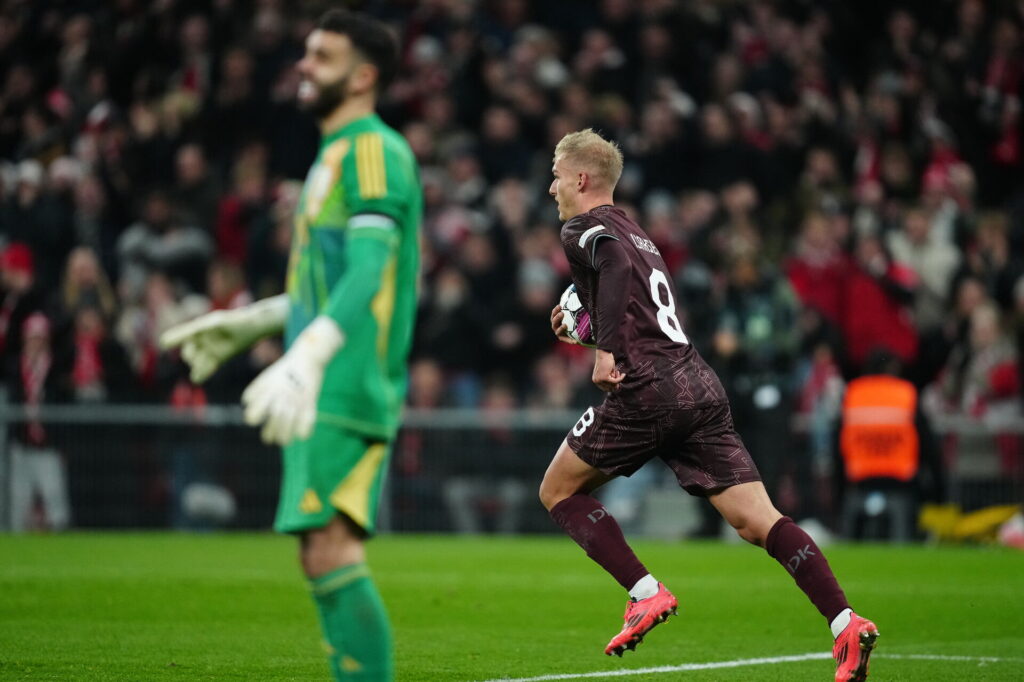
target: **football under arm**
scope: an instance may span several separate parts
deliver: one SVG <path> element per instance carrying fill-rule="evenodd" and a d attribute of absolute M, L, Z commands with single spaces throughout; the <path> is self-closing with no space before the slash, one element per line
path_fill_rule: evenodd
<path fill-rule="evenodd" d="M 332 289 L 327 302 L 321 314 L 328 316 L 337 324 L 343 335 L 347 335 L 360 324 L 364 324 L 370 312 L 371 301 L 381 289 L 386 268 L 397 250 L 398 240 L 395 223 L 385 216 L 380 216 L 380 220 L 387 223 L 387 227 L 365 227 L 361 229 L 350 229 L 344 255 L 344 273 Z"/>
<path fill-rule="evenodd" d="M 630 295 L 630 286 L 632 266 L 620 241 L 612 237 L 599 238 L 594 244 L 593 265 L 599 274 L 599 284 L 592 317 L 595 321 L 595 339 L 597 348 L 612 353 L 617 359 L 624 356 L 621 331 Z"/>

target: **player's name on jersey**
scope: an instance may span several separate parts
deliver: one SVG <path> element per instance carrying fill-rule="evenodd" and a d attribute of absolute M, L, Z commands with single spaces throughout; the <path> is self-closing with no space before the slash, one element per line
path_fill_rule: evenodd
<path fill-rule="evenodd" d="M 651 240 L 637 236 L 637 235 L 630 233 L 629 236 L 638 249 L 660 256 L 660 252 Z"/>

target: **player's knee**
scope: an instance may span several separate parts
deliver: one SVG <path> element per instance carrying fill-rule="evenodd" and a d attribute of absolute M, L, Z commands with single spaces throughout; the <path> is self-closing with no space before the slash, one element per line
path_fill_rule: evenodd
<path fill-rule="evenodd" d="M 543 506 L 549 511 L 560 502 L 570 496 L 566 491 L 562 490 L 555 484 L 544 478 L 539 489 L 539 498 Z"/>
<path fill-rule="evenodd" d="M 763 523 L 758 519 L 744 514 L 728 519 L 730 523 L 734 528 L 739 536 L 745 541 L 763 548 L 765 544 L 767 533 Z"/>
<path fill-rule="evenodd" d="M 300 561 L 305 575 L 310 578 L 318 577 L 344 566 L 359 563 L 363 560 L 361 553 L 352 548 L 337 546 L 332 547 L 318 546 L 305 547 L 300 550 Z"/>
<path fill-rule="evenodd" d="M 764 539 L 760 533 L 749 527 L 736 528 L 739 536 L 747 542 L 760 547 L 764 547 Z"/>
<path fill-rule="evenodd" d="M 541 503 L 545 508 L 548 512 L 556 502 L 552 502 L 552 496 L 544 482 L 542 482 L 538 491 L 538 496 Z"/>
<path fill-rule="evenodd" d="M 329 555 L 319 543 L 305 542 L 300 547 L 299 554 L 299 558 L 304 574 L 309 578 L 314 578 L 327 573 L 331 570 L 330 566 Z"/>
<path fill-rule="evenodd" d="M 343 566 L 360 563 L 366 559 L 362 542 L 359 538 L 338 532 L 334 529 L 318 529 L 305 533 L 300 543 L 299 560 L 305 575 L 310 578 L 321 576 Z"/>
<path fill-rule="evenodd" d="M 767 543 L 767 539 L 772 527 L 777 519 L 782 516 L 776 513 L 776 517 L 768 516 L 757 516 L 749 520 L 742 529 L 737 528 L 737 531 L 742 539 L 759 547 L 765 547 Z"/>

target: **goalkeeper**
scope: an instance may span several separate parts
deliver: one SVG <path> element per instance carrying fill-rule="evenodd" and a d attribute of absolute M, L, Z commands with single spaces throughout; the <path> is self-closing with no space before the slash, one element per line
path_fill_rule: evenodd
<path fill-rule="evenodd" d="M 283 479 L 274 529 L 299 536 L 301 563 L 311 585 L 328 649 L 330 667 L 337 680 L 390 680 L 393 676 L 391 634 L 386 612 L 365 563 L 364 541 L 374 533 L 378 501 L 406 387 L 406 364 L 414 323 L 422 198 L 416 162 L 405 140 L 374 113 L 377 97 L 397 70 L 398 48 L 383 24 L 361 15 L 333 9 L 324 14 L 307 39 L 304 58 L 300 62 L 299 104 L 317 118 L 323 135 L 318 155 L 308 174 L 296 211 L 286 293 L 237 310 L 214 312 L 169 330 L 161 340 L 166 348 L 179 348 L 195 382 L 203 382 L 221 363 L 262 337 L 284 331 L 287 352 L 249 385 L 242 396 L 246 423 L 260 427 L 264 441 L 283 445 Z"/>

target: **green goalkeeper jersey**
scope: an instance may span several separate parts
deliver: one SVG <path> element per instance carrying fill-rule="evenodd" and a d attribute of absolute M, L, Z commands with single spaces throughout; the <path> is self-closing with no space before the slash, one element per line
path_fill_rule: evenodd
<path fill-rule="evenodd" d="M 407 385 L 407 358 L 411 344 L 417 301 L 422 194 L 416 161 L 404 138 L 374 114 L 352 122 L 323 138 L 317 157 L 307 176 L 296 211 L 287 283 L 291 307 L 285 331 L 286 346 L 319 314 L 335 319 L 345 336 L 344 345 L 327 367 L 318 406 L 318 423 L 339 426 L 373 438 L 391 439 L 396 432 Z"/>

